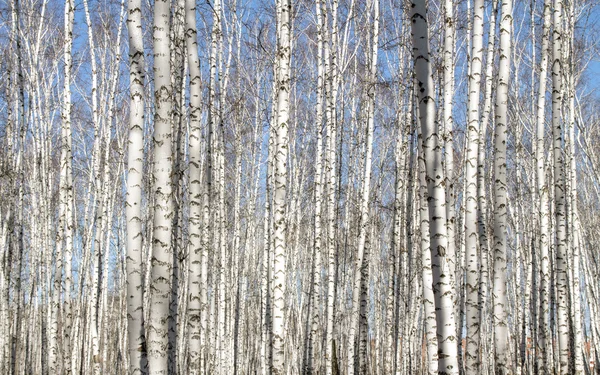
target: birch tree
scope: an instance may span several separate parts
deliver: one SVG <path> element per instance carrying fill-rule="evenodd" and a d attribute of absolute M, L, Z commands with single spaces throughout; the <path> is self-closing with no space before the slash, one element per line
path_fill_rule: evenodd
<path fill-rule="evenodd" d="M 127 197 L 126 209 L 127 221 L 127 302 L 129 361 L 129 374 L 147 374 L 146 344 L 144 323 L 143 304 L 142 233 L 142 181 L 144 150 L 143 133 L 145 111 L 144 94 L 144 55 L 142 25 L 142 5 L 140 0 L 129 0 L 128 5 L 129 57 L 130 71 L 130 105 L 128 158 Z"/>
<path fill-rule="evenodd" d="M 322 183 L 323 167 L 323 127 L 324 123 L 323 118 L 324 80 L 323 49 L 323 40 L 324 26 L 321 1 L 317 1 L 315 6 L 317 19 L 317 77 L 315 127 L 317 132 L 316 147 L 316 156 L 314 181 L 315 187 L 314 200 L 315 204 L 314 231 L 314 260 L 312 281 L 311 320 L 310 333 L 306 357 L 306 373 L 311 374 L 315 372 L 315 366 L 318 370 L 321 364 L 319 352 L 315 347 L 319 348 L 319 338 L 321 319 L 320 313 L 321 309 L 320 305 L 321 301 L 321 280 L 322 266 L 321 262 L 322 242 L 322 219 L 323 187 Z"/>
<path fill-rule="evenodd" d="M 512 373 L 508 355 L 507 286 L 507 279 L 506 275 L 507 269 L 507 245 L 506 232 L 507 210 L 507 181 L 506 177 L 507 163 L 506 149 L 507 145 L 508 113 L 508 96 L 510 67 L 512 27 L 512 0 L 503 0 L 501 7 L 499 63 L 496 92 L 495 112 L 494 165 L 495 182 L 494 187 L 494 213 L 493 282 L 493 307 L 496 372 L 503 374 Z"/>
<path fill-rule="evenodd" d="M 539 371 L 548 371 L 551 367 L 548 350 L 548 338 L 551 337 L 548 323 L 550 278 L 549 269 L 549 223 L 548 200 L 548 189 L 546 185 L 546 176 L 544 150 L 546 89 L 547 78 L 549 38 L 551 19 L 551 7 L 549 1 L 544 1 L 543 22 L 540 69 L 536 119 L 536 187 L 538 191 L 539 228 L 540 270 L 541 274 L 540 285 L 540 296 L 538 340 L 538 349 L 540 353 L 538 364 Z"/>
<path fill-rule="evenodd" d="M 566 225 L 565 167 L 563 153 L 563 139 L 564 135 L 562 118 L 563 84 L 563 75 L 562 52 L 563 36 L 562 1 L 554 0 L 553 7 L 552 70 L 552 137 L 554 189 L 555 238 L 557 318 L 559 361 L 559 373 L 564 374 L 569 373 L 569 328 L 568 305 L 567 250 Z"/>
<path fill-rule="evenodd" d="M 435 3 L 415 2 L 404 7 L 390 1 L 323 1 L 291 7 L 290 2 L 186 1 L 147 3 L 82 1 L 81 23 L 72 2 L 55 8 L 48 1 L 11 0 L 0 13 L 0 116 L 0 372 L 9 374 L 84 373 L 306 374 L 495 373 L 594 373 L 600 350 L 597 255 L 600 223 L 595 213 L 600 200 L 599 115 L 593 73 L 594 46 L 599 32 L 592 13 L 595 3 L 503 2 L 497 27 L 498 2 Z M 129 49 L 122 45 L 126 12 Z"/>
<path fill-rule="evenodd" d="M 273 304 L 272 327 L 272 374 L 284 374 L 285 348 L 285 339 L 286 335 L 284 318 L 286 283 L 286 240 L 287 230 L 285 217 L 286 201 L 289 114 L 290 106 L 291 22 L 291 13 L 292 9 L 290 0 L 277 0 L 276 5 L 279 24 L 277 34 L 276 77 L 277 81 L 276 88 L 277 102 L 274 135 L 274 153 L 273 157 L 274 173 L 273 206 L 274 237 L 273 244 Z"/>
<path fill-rule="evenodd" d="M 418 161 L 419 167 L 419 216 L 421 240 L 421 246 L 423 289 L 422 295 L 424 315 L 425 321 L 424 326 L 427 351 L 428 374 L 436 374 L 438 369 L 438 363 L 436 328 L 435 299 L 432 287 L 433 283 L 433 278 L 431 264 L 431 257 L 429 231 L 429 221 L 427 199 L 427 189 L 425 163 L 423 155 L 422 137 L 419 137 L 418 144 L 419 157 Z"/>
<path fill-rule="evenodd" d="M 430 247 L 432 255 L 433 288 L 435 301 L 438 345 L 438 373 L 449 374 L 454 374 L 458 373 L 456 328 L 453 303 L 453 287 L 449 279 L 450 272 L 446 251 L 447 247 L 446 224 L 445 196 L 439 139 L 435 125 L 435 106 L 433 95 L 434 91 L 429 46 L 429 31 L 427 19 L 427 9 L 425 1 L 412 1 L 411 6 L 412 39 L 413 45 L 413 59 L 417 89 L 417 96 L 419 115 L 419 121 L 422 132 L 423 142 L 423 153 L 425 160 L 428 201 L 430 236 Z"/>
<path fill-rule="evenodd" d="M 465 199 L 465 239 L 466 243 L 465 250 L 466 272 L 466 328 L 467 332 L 466 343 L 466 374 L 479 374 L 480 321 L 481 315 L 479 300 L 479 278 L 480 266 L 478 226 L 478 206 L 477 201 L 478 183 L 477 172 L 480 135 L 480 114 L 479 107 L 483 52 L 483 27 L 484 5 L 483 1 L 477 0 L 474 4 L 474 9 L 471 58 L 468 94 L 468 128 L 465 173 L 466 194 Z"/>
<path fill-rule="evenodd" d="M 171 114 L 172 99 L 169 34 L 170 30 L 170 7 L 168 1 L 159 1 L 155 3 L 154 12 L 153 48 L 154 52 L 154 97 L 155 105 L 153 141 L 154 145 L 153 178 L 155 201 L 152 246 L 152 262 L 150 294 L 150 320 L 148 324 L 148 366 L 150 374 L 166 374 L 170 366 L 168 362 L 168 345 L 171 340 L 169 336 L 173 334 L 168 327 L 170 316 L 170 301 L 172 265 L 171 229 L 173 211 L 171 177 L 172 165 L 171 161 L 172 153 L 171 149 L 172 139 L 170 118 Z"/>
<path fill-rule="evenodd" d="M 337 45 L 335 38 L 329 39 L 327 10 L 325 1 L 319 0 L 324 16 L 326 42 L 324 47 L 325 71 L 325 85 L 326 107 L 325 111 L 327 136 L 326 145 L 326 153 L 327 207 L 327 237 L 326 241 L 327 257 L 327 283 L 326 336 L 325 363 L 327 375 L 332 375 L 334 367 L 334 330 L 336 283 L 335 277 L 336 269 L 336 251 L 337 207 L 336 199 L 337 183 L 337 158 L 336 153 L 337 127 L 335 121 L 335 106 L 337 98 L 336 91 L 336 64 L 334 63 Z M 332 10 L 333 25 L 331 33 L 337 33 L 336 27 L 337 12 Z"/>
<path fill-rule="evenodd" d="M 189 138 L 190 170 L 189 235 L 190 239 L 189 258 L 189 302 L 188 306 L 189 342 L 190 360 L 189 369 L 191 374 L 199 374 L 203 371 L 200 365 L 202 352 L 201 337 L 206 334 L 202 330 L 202 325 L 201 321 L 206 319 L 202 311 L 203 302 L 201 296 L 202 284 L 202 275 L 207 272 L 202 270 L 202 224 L 201 219 L 202 209 L 201 148 L 201 105 L 201 88 L 200 65 L 198 54 L 196 19 L 196 5 L 195 1 L 186 0 L 185 5 L 186 35 L 186 45 L 189 68 L 190 90 L 190 134 Z"/>

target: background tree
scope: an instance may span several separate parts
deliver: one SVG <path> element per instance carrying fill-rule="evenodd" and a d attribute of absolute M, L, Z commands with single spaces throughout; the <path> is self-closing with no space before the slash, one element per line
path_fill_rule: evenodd
<path fill-rule="evenodd" d="M 351 369 L 361 373 L 486 373 L 594 372 L 600 342 L 597 270 L 599 179 L 597 93 L 593 76 L 597 39 L 596 2 L 512 2 L 473 2 L 321 1 L 311 4 L 268 1 L 168 2 L 107 2 L 88 0 L 73 8 L 41 0 L 14 0 L 0 7 L 0 117 L 0 372 L 9 374 L 92 373 L 339 373 Z M 548 77 L 550 58 L 557 73 Z M 70 146 L 71 162 L 62 152 Z M 68 9 L 75 11 L 71 28 Z M 70 130 L 64 130 L 70 112 Z"/>

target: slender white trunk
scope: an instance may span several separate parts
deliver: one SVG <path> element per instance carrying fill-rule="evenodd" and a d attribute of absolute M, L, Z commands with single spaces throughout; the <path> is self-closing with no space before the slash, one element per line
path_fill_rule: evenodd
<path fill-rule="evenodd" d="M 507 311 L 509 307 L 507 299 L 507 257 L 506 253 L 507 245 L 506 231 L 507 211 L 507 183 L 506 174 L 507 158 L 506 154 L 507 142 L 508 114 L 508 97 L 510 66 L 512 27 L 512 0 L 503 0 L 501 8 L 499 64 L 495 108 L 496 113 L 495 120 L 495 146 L 494 169 L 495 178 L 494 191 L 494 246 L 493 250 L 494 262 L 493 287 L 493 307 L 496 373 L 503 374 L 511 374 L 511 366 L 509 362 L 508 330 Z"/>
<path fill-rule="evenodd" d="M 8 276 L 7 291 L 11 288 L 11 279 L 13 279 L 13 303 L 12 322 L 7 322 L 5 327 L 12 324 L 12 328 L 0 334 L 8 336 L 7 346 L 0 346 L 0 350 L 6 350 L 11 353 L 8 363 L 1 361 L 0 366 L 5 365 L 10 368 L 10 373 L 14 374 L 19 372 L 22 367 L 19 355 L 23 351 L 20 347 L 23 340 L 22 334 L 24 302 L 23 297 L 22 285 L 25 245 L 25 224 L 24 213 L 26 209 L 24 202 L 24 190 L 26 186 L 25 172 L 26 164 L 25 156 L 26 148 L 25 138 L 27 125 L 25 121 L 25 106 L 23 72 L 23 64 L 21 56 L 21 34 L 20 8 L 18 0 L 13 0 L 11 4 L 11 28 L 12 52 L 11 61 L 14 65 L 15 83 L 7 85 L 13 97 L 9 107 L 14 106 L 14 133 L 16 150 L 9 150 L 8 155 L 13 158 L 13 152 L 16 151 L 16 157 L 14 163 L 14 176 L 11 180 L 11 189 L 13 189 L 14 220 L 12 224 L 13 228 L 13 252 L 16 252 L 16 258 L 9 266 L 1 265 L 8 270 L 5 276 L 3 271 L 1 277 Z M 65 250 L 72 250 L 72 238 L 69 234 L 72 227 L 72 221 L 67 220 Z M 70 310 L 65 307 L 65 333 L 70 337 Z M 70 258 L 67 258 L 66 267 L 69 267 L 65 282 L 71 283 Z M 65 297 L 66 307 L 70 305 L 69 297 Z M 10 304 L 9 299 L 5 299 L 6 307 Z M 0 316 L 0 318 L 9 320 L 9 316 Z M 70 371 L 70 367 L 65 370 Z"/>
<path fill-rule="evenodd" d="M 186 33 L 186 45 L 189 68 L 190 90 L 190 107 L 189 111 L 190 121 L 189 150 L 190 168 L 189 186 L 190 192 L 189 213 L 189 288 L 188 319 L 189 374 L 201 374 L 200 360 L 202 347 L 201 342 L 201 337 L 204 333 L 201 329 L 201 320 L 205 318 L 201 313 L 202 309 L 201 291 L 202 285 L 202 225 L 201 221 L 202 201 L 201 155 L 201 114 L 202 100 L 200 68 L 198 53 L 196 19 L 196 2 L 192 0 L 186 0 L 185 5 Z"/>
<path fill-rule="evenodd" d="M 208 346 L 210 334 L 209 319 L 208 282 L 209 281 L 208 274 L 209 249 L 210 239 L 210 207 L 211 175 L 211 139 L 210 122 L 208 122 L 209 129 L 206 137 L 202 138 L 205 142 L 206 148 L 206 164 L 204 173 L 205 177 L 205 182 L 202 191 L 202 230 L 201 235 L 200 286 L 200 348 L 199 361 L 200 359 L 199 369 L 200 373 L 207 371 L 208 361 Z"/>
<path fill-rule="evenodd" d="M 442 168 L 440 142 L 435 123 L 435 115 L 434 88 L 432 76 L 431 56 L 429 49 L 429 33 L 427 19 L 427 8 L 424 0 L 413 0 L 411 6 L 411 22 L 413 45 L 413 58 L 415 70 L 417 95 L 419 110 L 419 120 L 422 131 L 423 143 L 423 154 L 425 159 L 430 225 L 430 247 L 432 254 L 433 287 L 435 299 L 438 346 L 438 373 L 443 374 L 458 374 L 458 361 L 456 329 L 454 309 L 454 292 L 450 276 L 447 250 L 447 241 L 444 175 Z"/>
<path fill-rule="evenodd" d="M 488 346 L 490 334 L 488 314 L 489 288 L 489 257 L 488 229 L 486 170 L 485 171 L 486 154 L 487 130 L 491 114 L 493 74 L 495 43 L 496 21 L 498 10 L 498 0 L 494 0 L 492 4 L 492 12 L 490 16 L 488 37 L 488 41 L 486 63 L 484 104 L 479 137 L 479 148 L 477 162 L 477 175 L 478 225 L 480 253 L 479 306 L 480 304 L 480 346 L 481 372 L 485 374 L 492 365 L 488 359 L 490 346 Z"/>
<path fill-rule="evenodd" d="M 288 138 L 290 99 L 291 29 L 291 16 L 292 9 L 290 0 L 276 0 L 279 25 L 276 65 L 277 73 L 276 77 L 277 81 L 276 91 L 277 99 L 275 131 L 274 150 L 273 219 L 274 226 L 273 239 L 273 304 L 272 327 L 272 355 L 271 374 L 281 375 L 285 373 L 285 345 L 286 339 L 285 318 L 286 264 L 286 244 L 287 226 L 285 213 L 286 209 Z"/>
<path fill-rule="evenodd" d="M 219 153 L 217 149 L 218 136 L 215 137 L 215 131 L 219 131 L 220 115 L 217 96 L 218 80 L 217 73 L 219 61 L 219 51 L 221 36 L 221 1 L 217 0 L 213 2 L 212 13 L 213 23 L 211 33 L 209 64 L 209 90 L 207 142 L 207 161 L 205 203 L 204 212 L 206 243 L 205 252 L 207 259 L 202 261 L 202 276 L 205 280 L 207 291 L 201 293 L 208 293 L 209 283 L 219 278 L 220 267 L 216 272 L 211 272 L 212 278 L 208 278 L 208 245 L 213 249 L 218 249 L 218 238 L 220 225 L 218 200 L 219 188 Z M 201 366 L 201 370 L 212 368 L 220 342 L 218 322 L 216 325 L 214 315 L 215 303 L 210 303 L 207 295 L 205 304 L 206 314 L 206 329 L 205 334 L 201 336 L 201 341 L 206 336 L 205 348 L 206 364 Z M 211 299 L 215 300 L 217 289 L 212 287 Z M 219 258 L 214 256 L 214 250 L 211 254 L 213 259 Z M 213 260 L 213 266 L 219 263 Z M 206 265 L 206 272 L 203 271 Z M 213 332 L 217 333 L 216 337 Z"/>
<path fill-rule="evenodd" d="M 541 54 L 536 120 L 536 187 L 538 196 L 539 244 L 539 259 L 540 279 L 538 337 L 537 348 L 539 352 L 538 361 L 538 371 L 548 373 L 552 367 L 550 359 L 548 346 L 551 339 L 549 327 L 549 302 L 550 284 L 549 261 L 549 223 L 548 200 L 548 188 L 546 184 L 545 157 L 544 153 L 546 87 L 548 67 L 549 39 L 551 20 L 551 0 L 544 0 Z"/>
<path fill-rule="evenodd" d="M 438 370 L 438 364 L 436 328 L 435 299 L 433 289 L 433 281 L 430 245 L 429 228 L 429 221 L 427 200 L 426 177 L 425 162 L 422 147 L 423 138 L 419 135 L 418 145 L 419 202 L 419 215 L 421 244 L 420 248 L 422 263 L 422 287 L 423 292 L 422 299 L 423 303 L 424 319 L 425 342 L 427 357 L 427 373 L 431 375 L 437 374 Z"/>
<path fill-rule="evenodd" d="M 318 49 L 317 54 L 317 72 L 316 109 L 315 126 L 317 134 L 315 172 L 314 178 L 315 190 L 314 197 L 315 205 L 314 228 L 314 248 L 312 294 L 310 324 L 310 333 L 308 347 L 306 355 L 307 359 L 305 372 L 310 375 L 319 370 L 321 364 L 319 352 L 319 338 L 321 319 L 320 315 L 321 307 L 321 276 L 322 266 L 321 262 L 322 242 L 322 213 L 323 191 L 322 179 L 323 173 L 323 160 L 322 156 L 323 150 L 323 110 L 324 88 L 323 43 L 323 29 L 325 26 L 323 22 L 322 9 L 322 1 L 317 1 L 316 4 Z"/>
<path fill-rule="evenodd" d="M 474 11 L 472 36 L 471 65 L 468 88 L 468 113 L 465 174 L 465 183 L 466 187 L 464 224 L 465 238 L 466 288 L 465 292 L 466 326 L 466 349 L 465 353 L 466 359 L 465 369 L 467 374 L 478 374 L 480 370 L 480 361 L 479 357 L 481 320 L 479 300 L 479 282 L 480 264 L 478 226 L 478 209 L 477 198 L 478 186 L 477 171 L 480 136 L 480 113 L 479 109 L 483 51 L 483 28 L 484 6 L 483 0 L 474 0 Z"/>
<path fill-rule="evenodd" d="M 563 37 L 562 0 L 554 0 L 553 19 L 552 73 L 552 140 L 553 158 L 555 218 L 556 223 L 555 238 L 557 318 L 557 323 L 559 358 L 559 374 L 569 374 L 569 327 L 570 321 L 569 314 L 567 265 L 569 262 L 567 252 L 566 222 L 565 165 L 563 155 L 563 140 L 564 136 L 562 116 L 563 86 L 563 60 L 562 51 Z"/>
<path fill-rule="evenodd" d="M 327 137 L 325 154 L 326 152 L 327 208 L 327 237 L 326 241 L 327 257 L 327 298 L 325 354 L 326 375 L 332 375 L 334 366 L 334 326 L 336 286 L 335 278 L 336 268 L 336 252 L 337 208 L 336 194 L 337 186 L 337 155 L 336 151 L 337 131 L 337 125 L 335 121 L 335 105 L 336 99 L 333 92 L 333 87 L 335 83 L 335 68 L 331 62 L 329 38 L 327 16 L 327 10 L 324 0 L 319 0 L 324 14 L 326 41 L 324 51 L 325 67 L 326 123 Z"/>
<path fill-rule="evenodd" d="M 225 208 L 225 189 L 224 160 L 225 144 L 224 121 L 222 114 L 224 97 L 227 83 L 227 67 L 223 70 L 223 5 L 221 0 L 214 1 L 213 24 L 211 38 L 211 70 L 210 105 L 212 129 L 217 135 L 211 139 L 214 145 L 213 162 L 213 181 L 215 186 L 213 198 L 215 201 L 213 213 L 214 217 L 213 237 L 214 241 L 216 275 L 215 279 L 217 284 L 216 296 L 216 343 L 215 347 L 216 355 L 217 375 L 227 371 L 227 357 L 226 318 L 225 313 L 227 301 L 226 296 L 226 274 L 227 260 L 225 230 L 226 213 Z"/>
<path fill-rule="evenodd" d="M 446 202 L 448 246 L 447 253 L 451 271 L 450 275 L 452 284 L 456 285 L 455 275 L 456 265 L 455 259 L 456 255 L 455 244 L 455 218 L 456 214 L 455 205 L 454 180 L 454 157 L 453 134 L 454 121 L 453 114 L 455 67 L 454 62 L 455 32 L 456 32 L 454 15 L 455 7 L 453 0 L 444 0 L 443 6 L 444 28 L 443 59 L 443 122 L 444 162 L 446 182 Z M 460 331 L 460 325 L 457 325 L 458 334 L 463 335 Z"/>
<path fill-rule="evenodd" d="M 173 260 L 172 255 L 173 250 L 171 241 L 173 208 L 171 175 L 172 167 L 172 151 L 171 116 L 172 98 L 170 56 L 170 3 L 165 0 L 156 0 L 154 7 L 154 28 L 153 32 L 154 56 L 154 92 L 155 100 L 154 133 L 153 137 L 154 145 L 153 177 L 154 187 L 154 216 L 152 246 L 150 293 L 150 318 L 148 326 L 148 364 L 150 374 L 166 374 L 169 368 L 168 359 L 168 349 L 170 338 L 169 321 L 172 317 L 170 311 L 170 301 Z"/>

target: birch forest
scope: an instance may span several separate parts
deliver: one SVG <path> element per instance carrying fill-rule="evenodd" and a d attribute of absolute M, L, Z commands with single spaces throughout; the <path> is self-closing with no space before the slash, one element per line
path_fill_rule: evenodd
<path fill-rule="evenodd" d="M 317 375 L 434 374 L 457 375 L 600 374 L 600 157 L 600 0 L 0 0 L 0 374 L 172 375 Z"/>

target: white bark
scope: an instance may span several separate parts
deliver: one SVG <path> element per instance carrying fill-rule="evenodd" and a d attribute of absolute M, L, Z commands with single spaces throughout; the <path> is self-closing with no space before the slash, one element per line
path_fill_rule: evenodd
<path fill-rule="evenodd" d="M 466 187 L 464 224 L 465 228 L 465 246 L 466 280 L 465 300 L 466 308 L 466 349 L 465 353 L 466 359 L 465 369 L 467 374 L 478 374 L 480 363 L 479 349 L 480 345 L 480 330 L 481 312 L 479 302 L 479 292 L 480 264 L 478 226 L 478 206 L 477 202 L 478 184 L 477 172 L 480 135 L 480 113 L 479 108 L 483 50 L 483 28 L 484 6 L 483 0 L 475 0 L 474 5 L 474 11 L 472 36 L 471 65 L 468 88 L 468 100 L 467 141 L 465 153 L 465 183 Z"/>
<path fill-rule="evenodd" d="M 326 147 L 326 164 L 327 216 L 327 237 L 326 241 L 327 257 L 327 292 L 325 356 L 326 375 L 332 375 L 334 363 L 334 329 L 336 285 L 335 275 L 336 271 L 336 251 L 337 207 L 336 195 L 337 187 L 337 155 L 336 151 L 337 131 L 335 108 L 336 101 L 335 88 L 336 67 L 333 62 L 334 58 L 330 53 L 335 56 L 336 52 L 330 52 L 330 43 L 326 39 L 331 39 L 332 51 L 337 47 L 334 38 L 329 38 L 326 6 L 324 0 L 319 1 L 323 10 L 325 26 L 325 44 L 324 51 L 325 67 L 326 123 L 327 136 Z M 332 12 L 335 26 L 336 13 Z M 337 32 L 334 27 L 333 33 Z"/>
<path fill-rule="evenodd" d="M 286 335 L 284 315 L 285 311 L 286 277 L 286 244 L 287 226 L 285 213 L 286 209 L 288 138 L 290 99 L 291 30 L 291 13 L 292 9 L 290 0 L 276 0 L 279 23 L 277 54 L 276 58 L 277 80 L 276 90 L 277 98 L 274 151 L 273 218 L 274 223 L 273 242 L 273 304 L 272 327 L 272 355 L 271 374 L 281 375 L 285 373 L 285 349 Z"/>
<path fill-rule="evenodd" d="M 496 113 L 495 120 L 495 141 L 494 172 L 495 176 L 494 193 L 494 240 L 493 255 L 494 259 L 493 288 L 493 307 L 496 372 L 502 374 L 511 374 L 511 368 L 509 362 L 508 329 L 507 312 L 508 308 L 507 295 L 507 257 L 506 253 L 507 245 L 506 231 L 507 211 L 507 187 L 506 170 L 507 158 L 506 154 L 507 142 L 508 114 L 508 95 L 510 68 L 512 25 L 512 0 L 503 0 L 501 8 L 499 64 L 495 108 Z"/>
<path fill-rule="evenodd" d="M 562 51 L 563 37 L 562 0 L 554 0 L 553 11 L 552 66 L 552 137 L 554 186 L 555 236 L 557 319 L 557 324 L 559 360 L 559 374 L 569 374 L 569 327 L 570 321 L 569 314 L 567 265 L 569 262 L 567 253 L 566 216 L 565 166 L 563 154 L 563 142 L 564 134 L 562 117 L 563 85 L 563 60 Z"/>
<path fill-rule="evenodd" d="M 314 180 L 315 187 L 314 200 L 315 204 L 314 225 L 314 249 L 312 291 L 311 302 L 310 333 L 308 346 L 305 373 L 312 374 L 318 371 L 321 364 L 319 352 L 320 331 L 321 319 L 320 313 L 321 309 L 321 278 L 322 266 L 321 262 L 322 242 L 322 217 L 323 187 L 322 183 L 323 175 L 323 121 L 324 77 L 323 52 L 323 31 L 324 26 L 322 12 L 322 1 L 316 2 L 318 52 L 317 53 L 317 78 L 315 127 L 317 135 L 316 144 L 316 156 Z"/>
<path fill-rule="evenodd" d="M 492 12 L 490 17 L 486 63 L 484 104 L 479 137 L 479 148 L 477 162 L 477 167 L 478 191 L 477 195 L 478 205 L 478 223 L 480 254 L 479 302 L 481 311 L 480 312 L 480 344 L 481 372 L 486 373 L 493 364 L 486 360 L 489 356 L 490 347 L 488 337 L 490 337 L 490 320 L 486 319 L 489 311 L 489 257 L 490 250 L 488 232 L 487 194 L 486 173 L 485 167 L 486 163 L 486 155 L 487 129 L 491 115 L 492 101 L 493 68 L 494 64 L 495 46 L 496 19 L 498 12 L 498 0 L 494 0 L 492 4 Z"/>
<path fill-rule="evenodd" d="M 422 263 L 422 295 L 424 318 L 425 341 L 427 357 L 427 367 L 428 374 L 432 375 L 437 374 L 438 370 L 437 340 L 436 333 L 437 328 L 435 310 L 435 299 L 433 289 L 433 277 L 432 273 L 429 231 L 429 221 L 427 200 L 426 177 L 425 163 L 422 146 L 423 139 L 419 136 L 418 143 L 418 148 L 419 152 L 418 159 L 419 191 L 419 216 L 421 240 L 420 248 Z"/>
<path fill-rule="evenodd" d="M 444 36 L 443 49 L 443 122 L 444 162 L 446 182 L 446 203 L 448 247 L 447 251 L 449 264 L 452 271 L 450 275 L 452 284 L 456 285 L 455 275 L 456 265 L 455 259 L 456 255 L 455 244 L 455 218 L 456 214 L 455 205 L 454 180 L 454 155 L 453 134 L 454 120 L 453 116 L 455 65 L 454 57 L 455 37 L 456 30 L 454 13 L 455 7 L 453 0 L 444 0 L 443 7 Z M 460 336 L 461 334 L 459 324 L 457 328 Z"/>
<path fill-rule="evenodd" d="M 547 372 L 551 370 L 551 363 L 549 355 L 549 343 L 551 339 L 549 327 L 549 297 L 550 285 L 549 262 L 549 223 L 548 200 L 548 188 L 546 184 L 545 158 L 544 153 L 546 86 L 547 81 L 550 23 L 551 25 L 550 0 L 545 0 L 544 4 L 541 55 L 536 120 L 536 186 L 538 197 L 538 223 L 540 276 L 538 338 L 537 346 L 538 354 L 538 371 Z"/>
<path fill-rule="evenodd" d="M 202 330 L 202 321 L 206 318 L 202 313 L 202 301 L 201 297 L 202 281 L 202 225 L 201 221 L 202 207 L 201 148 L 201 113 L 202 99 L 200 69 L 198 54 L 196 23 L 196 2 L 192 0 L 186 0 L 185 7 L 186 33 L 186 43 L 190 82 L 190 108 L 189 112 L 190 120 L 189 150 L 190 166 L 189 188 L 190 192 L 189 213 L 189 236 L 190 240 L 189 251 L 189 288 L 188 319 L 189 374 L 201 374 L 200 360 L 202 347 L 201 336 L 205 334 Z"/>
<path fill-rule="evenodd" d="M 168 370 L 168 347 L 171 333 L 168 327 L 170 316 L 170 300 L 172 272 L 172 245 L 171 241 L 173 208 L 171 175 L 172 167 L 172 153 L 171 146 L 172 142 L 171 125 L 170 120 L 171 116 L 172 98 L 170 56 L 170 2 L 163 0 L 156 0 L 154 8 L 154 23 L 153 38 L 154 60 L 154 93 L 155 105 L 153 142 L 154 142 L 153 180 L 154 184 L 154 216 L 152 246 L 152 265 L 150 287 L 150 318 L 148 326 L 148 339 L 147 344 L 149 374 L 166 374 Z"/>
<path fill-rule="evenodd" d="M 567 173 L 568 183 L 568 201 L 569 213 L 568 220 L 572 261 L 568 263 L 571 268 L 572 286 L 571 299 L 573 320 L 572 321 L 573 328 L 572 337 L 574 351 L 573 355 L 573 374 L 580 375 L 584 373 L 583 343 L 582 320 L 581 277 L 581 269 L 580 265 L 581 253 L 580 231 L 581 225 L 579 217 L 577 185 L 577 170 L 575 140 L 575 98 L 576 80 L 574 59 L 574 39 L 575 35 L 574 4 L 570 3 L 568 7 L 569 16 L 567 33 L 568 53 L 567 63 L 568 105 L 568 128 L 566 147 L 567 151 L 566 155 L 569 169 Z"/>
<path fill-rule="evenodd" d="M 454 293 L 446 251 L 447 247 L 447 237 L 444 178 L 441 160 L 440 143 L 435 124 L 435 114 L 434 89 L 432 76 L 431 57 L 429 50 L 429 35 L 426 3 L 422 0 L 412 1 L 411 19 L 412 25 L 413 53 L 419 114 L 419 120 L 422 131 L 423 143 L 423 153 L 425 158 L 430 227 L 430 246 L 432 254 L 433 287 L 435 299 L 438 346 L 438 373 L 443 374 L 458 374 L 456 327 L 454 309 Z"/>

